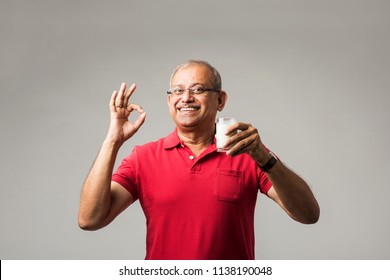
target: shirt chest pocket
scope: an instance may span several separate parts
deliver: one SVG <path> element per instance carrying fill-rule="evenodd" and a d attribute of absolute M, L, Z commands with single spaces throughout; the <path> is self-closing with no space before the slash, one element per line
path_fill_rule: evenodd
<path fill-rule="evenodd" d="M 216 177 L 216 181 L 214 187 L 214 193 L 217 199 L 223 201 L 231 201 L 231 202 L 239 200 L 241 196 L 242 191 L 243 187 L 243 171 L 233 170 L 221 169 L 217 169 Z"/>

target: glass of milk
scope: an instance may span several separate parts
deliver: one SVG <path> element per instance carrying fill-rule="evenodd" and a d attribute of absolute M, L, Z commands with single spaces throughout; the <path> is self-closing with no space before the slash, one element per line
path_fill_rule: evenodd
<path fill-rule="evenodd" d="M 227 128 L 237 122 L 235 118 L 231 117 L 220 117 L 222 118 L 217 118 L 216 123 L 216 141 L 217 151 L 220 152 L 224 152 L 228 151 L 228 149 L 223 147 L 229 138 L 229 136 L 224 134 L 227 132 Z"/>

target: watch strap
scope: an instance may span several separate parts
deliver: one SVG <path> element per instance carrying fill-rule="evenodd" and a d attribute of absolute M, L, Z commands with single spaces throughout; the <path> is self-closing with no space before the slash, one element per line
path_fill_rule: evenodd
<path fill-rule="evenodd" d="M 259 165 L 259 168 L 264 172 L 266 172 L 270 170 L 277 162 L 278 161 L 276 157 L 270 152 L 271 153 L 269 153 L 271 157 L 268 161 L 267 163 L 262 166 Z"/>

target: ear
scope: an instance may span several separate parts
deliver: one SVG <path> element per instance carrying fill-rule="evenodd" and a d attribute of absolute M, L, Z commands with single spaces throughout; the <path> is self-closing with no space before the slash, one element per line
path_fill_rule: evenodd
<path fill-rule="evenodd" d="M 217 109 L 218 111 L 222 111 L 227 101 L 227 99 L 228 97 L 226 92 L 224 91 L 222 91 L 218 93 L 218 102 Z"/>

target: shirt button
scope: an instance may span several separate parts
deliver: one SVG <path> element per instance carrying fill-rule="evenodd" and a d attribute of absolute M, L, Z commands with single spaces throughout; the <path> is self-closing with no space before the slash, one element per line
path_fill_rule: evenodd
<path fill-rule="evenodd" d="M 191 154 L 189 157 L 190 160 L 193 160 L 194 158 L 193 154 L 192 156 Z"/>

